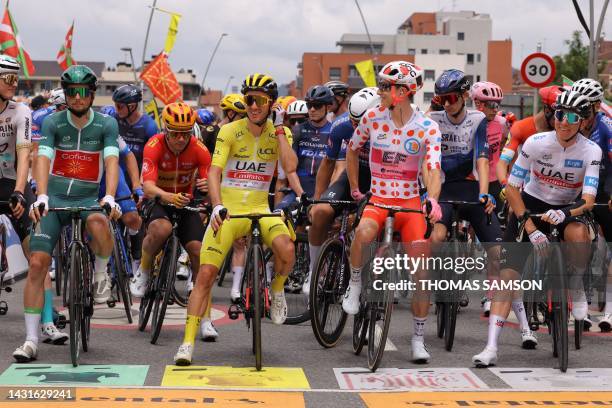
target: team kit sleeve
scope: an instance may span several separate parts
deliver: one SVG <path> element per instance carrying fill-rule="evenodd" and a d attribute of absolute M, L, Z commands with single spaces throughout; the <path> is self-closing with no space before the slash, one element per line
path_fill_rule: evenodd
<path fill-rule="evenodd" d="M 441 133 L 437 124 L 438 123 L 433 122 L 429 129 L 427 129 L 425 139 L 425 143 L 427 147 L 426 152 L 425 160 L 428 170 L 437 169 L 441 169 Z"/>
<path fill-rule="evenodd" d="M 117 121 L 113 118 L 108 118 L 104 126 L 104 149 L 103 153 L 104 159 L 112 156 L 119 157 L 118 130 L 118 126 Z"/>
<path fill-rule="evenodd" d="M 30 109 L 25 106 L 20 104 L 18 109 L 20 109 L 16 117 L 16 150 L 19 150 L 23 148 L 30 148 L 32 139 L 32 118 Z"/>
<path fill-rule="evenodd" d="M 154 119 L 147 115 L 148 119 L 149 118 L 146 122 L 145 129 L 145 143 L 152 137 L 160 132 L 160 131 Z"/>
<path fill-rule="evenodd" d="M 55 155 L 55 151 L 56 121 L 50 117 L 43 121 L 39 143 L 38 154 L 46 157 L 52 161 Z"/>
<path fill-rule="evenodd" d="M 359 125 L 353 134 L 351 138 L 348 146 L 351 150 L 356 151 L 362 147 L 369 139 L 370 131 L 368 122 L 366 118 L 368 111 L 362 118 Z"/>
<path fill-rule="evenodd" d="M 221 127 L 217 137 L 214 154 L 212 160 L 212 165 L 220 168 L 224 169 L 228 159 L 231 146 L 234 138 L 232 134 L 232 130 L 233 126 L 226 126 Z"/>
<path fill-rule="evenodd" d="M 583 183 L 583 194 L 587 194 L 596 197 L 599 183 L 599 171 L 602 158 L 602 153 L 601 148 L 593 143 L 593 148 L 588 158 Z"/>
<path fill-rule="evenodd" d="M 131 154 L 131 150 L 125 141 L 122 136 L 118 136 L 117 143 L 118 141 L 119 154 L 121 158 L 122 158 L 126 157 L 130 152 Z"/>
<path fill-rule="evenodd" d="M 332 127 L 329 137 L 328 142 L 326 149 L 326 156 L 331 160 L 337 160 L 339 155 L 342 142 L 342 132 L 338 130 L 342 127 L 340 125 L 336 125 Z"/>
<path fill-rule="evenodd" d="M 143 156 L 142 176 L 143 182 L 150 181 L 156 183 L 158 178 L 158 166 L 159 160 L 161 153 L 161 149 L 160 140 L 156 138 L 151 138 L 145 145 Z"/>
<path fill-rule="evenodd" d="M 534 138 L 530 138 L 525 142 L 517 159 L 513 166 L 508 179 L 508 184 L 519 189 L 523 184 L 530 171 L 534 153 L 537 149 L 536 143 Z"/>
<path fill-rule="evenodd" d="M 486 118 L 483 118 L 477 128 L 475 134 L 475 149 L 476 159 L 484 158 L 488 159 L 490 155 L 488 142 L 487 139 L 487 123 Z"/>

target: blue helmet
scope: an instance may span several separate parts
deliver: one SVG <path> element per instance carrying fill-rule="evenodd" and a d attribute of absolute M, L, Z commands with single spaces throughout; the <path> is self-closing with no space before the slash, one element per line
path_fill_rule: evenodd
<path fill-rule="evenodd" d="M 207 109 L 202 108 L 197 110 L 197 116 L 200 122 L 205 126 L 212 124 L 215 119 L 215 117 L 214 113 L 213 113 Z"/>
<path fill-rule="evenodd" d="M 103 106 L 100 110 L 100 113 L 108 115 L 114 117 L 116 116 L 116 110 L 114 106 L 112 105 L 105 105 L 107 106 Z"/>
<path fill-rule="evenodd" d="M 139 103 L 142 99 L 142 93 L 141 89 L 137 86 L 133 85 L 124 85 L 117 88 L 113 93 L 112 98 L 113 102 L 117 103 L 128 104 Z"/>
<path fill-rule="evenodd" d="M 445 94 L 456 92 L 461 93 L 470 89 L 470 82 L 462 71 L 455 69 L 450 69 L 444 71 L 438 78 L 435 83 L 435 94 L 440 95 Z"/>
<path fill-rule="evenodd" d="M 310 87 L 307 91 L 304 99 L 307 103 L 311 103 L 332 104 L 334 100 L 334 94 L 332 90 L 326 86 L 322 85 L 315 85 Z"/>

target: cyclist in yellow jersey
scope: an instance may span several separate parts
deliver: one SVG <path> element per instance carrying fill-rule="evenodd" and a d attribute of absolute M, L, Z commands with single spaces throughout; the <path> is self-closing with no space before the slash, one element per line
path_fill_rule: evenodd
<path fill-rule="evenodd" d="M 284 112 L 281 106 L 271 107 L 278 94 L 276 82 L 269 75 L 253 74 L 247 77 L 242 85 L 242 92 L 245 96 L 247 117 L 223 126 L 218 135 L 212 165 L 209 172 L 209 193 L 213 207 L 210 223 L 204 237 L 200 258 L 200 268 L 194 288 L 189 299 L 184 340 L 173 360 L 178 365 L 191 365 L 196 333 L 210 296 L 212 287 L 224 258 L 235 239 L 249 234 L 251 222 L 247 219 L 231 219 L 231 214 L 258 213 L 269 213 L 268 193 L 277 163 L 280 162 L 286 173 L 295 172 L 297 159 L 291 145 L 291 135 L 289 129 L 283 126 Z M 294 264 L 294 246 L 286 226 L 279 217 L 261 218 L 260 223 L 264 242 L 274 253 L 274 268 L 276 275 L 271 284 L 271 319 L 276 324 L 283 324 L 287 314 L 287 307 L 284 295 L 284 284 Z M 224 209 L 228 210 L 225 221 L 221 218 L 220 213 Z M 271 112 L 273 120 L 267 119 Z"/>

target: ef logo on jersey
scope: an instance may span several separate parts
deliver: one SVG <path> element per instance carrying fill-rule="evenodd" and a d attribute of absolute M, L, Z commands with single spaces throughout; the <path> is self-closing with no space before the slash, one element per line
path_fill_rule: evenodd
<path fill-rule="evenodd" d="M 410 154 L 418 154 L 420 150 L 421 146 L 419 142 L 416 138 L 410 138 L 405 141 L 404 145 L 405 151 L 409 153 Z"/>

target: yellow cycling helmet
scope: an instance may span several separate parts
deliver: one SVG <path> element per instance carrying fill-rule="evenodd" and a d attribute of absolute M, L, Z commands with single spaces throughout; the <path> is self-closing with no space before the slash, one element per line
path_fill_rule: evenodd
<path fill-rule="evenodd" d="M 288 106 L 293 102 L 297 100 L 295 97 L 291 96 L 281 96 L 283 97 L 279 97 L 276 101 L 277 104 L 280 104 L 283 109 L 283 110 L 287 111 Z"/>
<path fill-rule="evenodd" d="M 168 104 L 163 110 L 162 115 L 162 119 L 166 127 L 166 129 L 176 131 L 190 131 L 192 130 L 196 120 L 196 114 L 192 108 L 186 104 L 181 102 Z"/>
<path fill-rule="evenodd" d="M 248 91 L 261 91 L 265 93 L 274 101 L 278 96 L 277 84 L 271 76 L 264 74 L 259 73 L 255 73 L 250 75 L 246 77 L 242 85 L 241 92 L 244 96 Z"/>
<path fill-rule="evenodd" d="M 222 110 L 226 111 L 227 110 L 231 110 L 237 113 L 242 115 L 246 113 L 246 108 L 243 96 L 239 94 L 227 94 L 221 99 L 219 106 Z"/>

